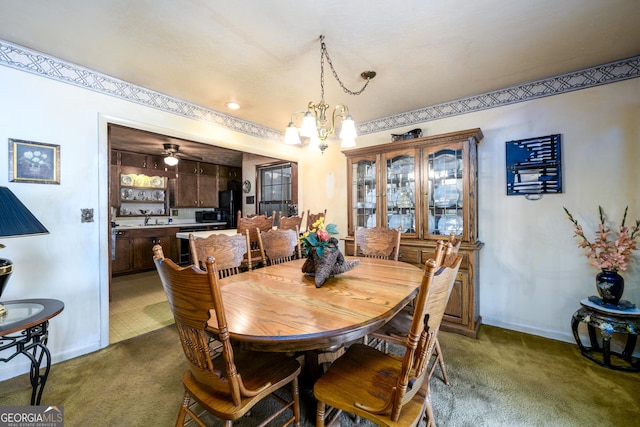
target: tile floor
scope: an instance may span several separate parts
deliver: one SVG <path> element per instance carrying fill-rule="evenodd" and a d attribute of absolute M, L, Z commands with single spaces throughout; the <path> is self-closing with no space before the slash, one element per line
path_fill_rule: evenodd
<path fill-rule="evenodd" d="M 111 280 L 110 323 L 110 343 L 115 343 L 174 323 L 173 318 L 158 274 L 155 270 L 147 272 L 115 277 Z"/>

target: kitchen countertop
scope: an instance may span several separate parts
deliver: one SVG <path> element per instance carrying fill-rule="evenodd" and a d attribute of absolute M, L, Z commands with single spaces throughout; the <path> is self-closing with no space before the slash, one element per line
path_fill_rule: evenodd
<path fill-rule="evenodd" d="M 223 234 L 231 236 L 237 234 L 237 229 L 225 229 L 221 230 L 211 230 L 207 231 L 189 232 L 180 232 L 175 235 L 179 239 L 189 239 L 189 234 L 193 234 L 195 238 L 205 238 L 213 234 Z"/>
<path fill-rule="evenodd" d="M 151 220 L 149 225 L 144 225 L 143 221 L 139 223 L 124 223 L 116 226 L 116 230 L 144 229 L 167 228 L 178 228 L 193 227 L 222 226 L 226 226 L 227 222 L 209 222 L 205 223 L 189 222 L 174 222 L 170 224 L 166 222 L 155 224 L 155 220 Z"/>

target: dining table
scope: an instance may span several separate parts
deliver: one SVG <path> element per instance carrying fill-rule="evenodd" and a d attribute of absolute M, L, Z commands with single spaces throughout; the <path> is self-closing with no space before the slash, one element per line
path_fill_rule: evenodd
<path fill-rule="evenodd" d="M 344 257 L 348 260 L 359 260 L 359 265 L 349 271 L 330 278 L 319 288 L 315 286 L 314 277 L 302 272 L 303 259 L 272 265 L 223 278 L 219 281 L 230 337 L 244 348 L 256 351 L 279 352 L 306 352 L 308 363 L 315 363 L 308 356 L 314 351 L 339 348 L 344 344 L 361 338 L 382 326 L 418 295 L 424 271 L 411 264 L 399 261 L 354 257 Z M 208 324 L 212 329 L 217 330 L 216 316 L 211 316 Z"/>

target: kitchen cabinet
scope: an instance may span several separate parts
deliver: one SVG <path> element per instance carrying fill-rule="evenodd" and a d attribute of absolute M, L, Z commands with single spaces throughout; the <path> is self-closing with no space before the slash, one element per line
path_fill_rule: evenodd
<path fill-rule="evenodd" d="M 113 258 L 111 266 L 112 270 L 112 274 L 119 274 L 128 272 L 132 269 L 131 244 L 131 240 L 128 231 L 114 230 L 115 236 L 115 258 Z"/>
<path fill-rule="evenodd" d="M 121 274 L 127 274 L 151 270 L 155 268 L 152 249 L 154 245 L 158 244 L 162 246 L 165 256 L 177 262 L 179 255 L 178 241 L 174 235 L 179 231 L 179 227 L 155 227 L 153 228 L 139 228 L 128 230 L 116 230 L 116 241 L 115 259 L 112 260 L 112 274 L 116 275 Z"/>
<path fill-rule="evenodd" d="M 170 180 L 172 202 L 171 207 L 202 208 L 213 208 L 218 207 L 218 186 L 217 182 L 218 170 L 218 165 L 187 160 L 180 160 L 177 166 L 177 175 L 175 179 Z"/>
<path fill-rule="evenodd" d="M 235 181 L 242 182 L 242 168 L 235 167 L 223 165 L 218 165 L 218 187 L 220 191 L 224 191 L 228 190 L 228 183 L 231 181 Z"/>
<path fill-rule="evenodd" d="M 126 167 L 132 167 L 141 169 L 145 169 L 161 171 L 172 169 L 172 167 L 167 167 L 162 156 L 122 151 L 116 150 L 112 150 L 112 157 L 118 165 Z"/>
<path fill-rule="evenodd" d="M 483 245 L 478 239 L 477 147 L 483 136 L 479 128 L 343 151 L 347 158 L 348 200 L 348 235 L 345 239 L 346 254 L 353 254 L 353 230 L 358 227 L 370 227 L 402 228 L 400 260 L 422 266 L 434 254 L 437 241 L 445 239 L 452 233 L 463 241 L 459 251 L 463 259 L 443 320 L 442 329 L 475 337 L 481 322 L 479 314 L 479 252 Z"/>
<path fill-rule="evenodd" d="M 120 208 L 120 167 L 114 164 L 110 165 L 109 186 L 109 192 L 110 206 L 116 208 Z"/>

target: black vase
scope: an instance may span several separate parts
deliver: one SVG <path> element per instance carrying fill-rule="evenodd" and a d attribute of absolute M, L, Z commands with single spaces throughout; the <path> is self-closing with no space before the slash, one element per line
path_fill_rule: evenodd
<path fill-rule="evenodd" d="M 624 290 L 624 279 L 616 271 L 603 269 L 596 277 L 596 285 L 598 292 L 604 303 L 615 305 L 617 305 L 621 298 Z"/>

